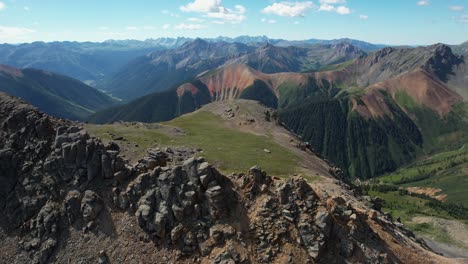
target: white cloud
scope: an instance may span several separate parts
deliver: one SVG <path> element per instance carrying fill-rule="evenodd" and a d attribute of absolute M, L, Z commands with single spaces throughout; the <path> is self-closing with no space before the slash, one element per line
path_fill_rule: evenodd
<path fill-rule="evenodd" d="M 175 26 L 175 29 L 182 30 L 197 30 L 203 28 L 203 26 L 199 24 L 190 24 L 180 23 L 180 24 Z"/>
<path fill-rule="evenodd" d="M 463 11 L 464 10 L 464 6 L 450 6 L 450 8 L 449 6 L 450 10 L 455 11 Z"/>
<path fill-rule="evenodd" d="M 167 14 L 165 15 L 170 14 L 170 11 L 166 9 L 162 10 L 161 11 L 162 14 Z"/>
<path fill-rule="evenodd" d="M 363 20 L 367 20 L 369 18 L 368 15 L 362 15 L 362 14 L 358 17 Z"/>
<path fill-rule="evenodd" d="M 29 35 L 36 32 L 35 30 L 21 27 L 14 27 L 0 26 L 0 38 L 2 42 L 18 42 L 26 39 L 28 35 Z"/>
<path fill-rule="evenodd" d="M 338 8 L 337 6 L 336 12 L 341 15 L 343 15 L 350 14 L 351 12 L 351 10 L 347 7 L 343 6 L 339 6 Z"/>
<path fill-rule="evenodd" d="M 241 5 L 235 5 L 234 9 L 230 9 L 223 6 L 221 0 L 196 0 L 188 4 L 180 7 L 180 10 L 184 12 L 191 12 L 204 13 L 204 16 L 209 18 L 220 19 L 233 24 L 239 23 L 245 20 L 246 18 L 244 14 L 246 13 L 246 8 Z"/>
<path fill-rule="evenodd" d="M 422 0 L 420 1 L 419 2 L 418 0 L 417 5 L 422 6 L 428 6 L 429 4 L 429 0 Z"/>
<path fill-rule="evenodd" d="M 143 26 L 142 28 L 145 30 L 154 30 L 157 28 L 154 26 Z"/>
<path fill-rule="evenodd" d="M 235 8 L 237 13 L 241 14 L 245 14 L 246 12 L 246 8 L 244 6 L 240 5 L 236 5 Z"/>
<path fill-rule="evenodd" d="M 335 7 L 332 5 L 328 4 L 324 3 L 326 4 L 322 4 L 319 9 L 319 11 L 335 11 Z"/>
<path fill-rule="evenodd" d="M 342 15 L 350 14 L 351 12 L 351 10 L 347 7 L 343 5 L 341 5 L 337 7 L 336 4 L 346 4 L 346 0 L 321 0 L 319 1 L 321 4 L 319 8 L 319 11 L 331 12 L 335 12 Z"/>
<path fill-rule="evenodd" d="M 294 24 L 297 25 L 301 23 L 299 21 L 295 21 Z"/>
<path fill-rule="evenodd" d="M 0 2 L 0 10 L 2 10 L 6 8 L 6 5 L 2 2 Z"/>
<path fill-rule="evenodd" d="M 273 24 L 277 23 L 277 21 L 272 19 L 267 19 L 263 18 L 262 17 L 261 22 L 266 23 Z"/>
<path fill-rule="evenodd" d="M 184 6 L 180 6 L 180 10 L 184 12 L 195 12 L 204 13 L 215 12 L 219 12 L 219 8 L 221 7 L 221 0 L 195 0 L 195 1 Z"/>
<path fill-rule="evenodd" d="M 170 28 L 172 26 L 169 24 L 165 24 L 161 27 L 165 30 L 166 30 Z"/>
<path fill-rule="evenodd" d="M 25 6 L 22 8 L 26 11 L 29 11 L 31 9 L 27 6 Z"/>
<path fill-rule="evenodd" d="M 204 20 L 199 18 L 191 17 L 192 18 L 187 18 L 187 21 L 194 22 L 204 22 Z"/>
<path fill-rule="evenodd" d="M 279 16 L 294 17 L 299 17 L 304 16 L 307 11 L 311 9 L 317 7 L 311 1 L 299 2 L 292 2 L 284 1 L 286 2 L 274 3 L 269 6 L 265 7 L 262 11 L 263 13 L 270 14 L 274 14 Z"/>
<path fill-rule="evenodd" d="M 322 4 L 346 4 L 346 0 L 320 0 L 319 2 Z"/>
<path fill-rule="evenodd" d="M 137 31 L 140 29 L 138 27 L 132 26 L 127 26 L 126 29 L 128 31 Z"/>

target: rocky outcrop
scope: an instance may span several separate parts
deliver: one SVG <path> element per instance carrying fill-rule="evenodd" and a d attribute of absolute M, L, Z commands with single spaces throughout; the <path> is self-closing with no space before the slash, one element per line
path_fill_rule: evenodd
<path fill-rule="evenodd" d="M 202 158 L 189 158 L 182 161 L 171 161 L 166 151 L 149 150 L 147 156 L 132 166 L 119 155 L 119 147 L 114 143 L 105 145 L 98 139 L 92 138 L 76 124 L 50 118 L 16 99 L 0 94 L 0 221 L 1 234 L 5 233 L 7 238 L 17 236 L 20 242 L 14 252 L 6 250 L 11 245 L 3 244 L 1 258 L 7 262 L 41 263 L 60 262 L 56 257 L 63 250 L 75 251 L 80 248 L 88 252 L 97 245 L 86 239 L 75 241 L 71 250 L 67 245 L 71 233 L 96 233 L 103 237 L 120 235 L 107 233 L 114 226 L 138 226 L 142 241 L 154 242 L 153 246 L 165 254 L 175 254 L 179 262 L 226 263 L 339 263 L 345 262 L 366 263 L 402 262 L 401 254 L 396 254 L 387 242 L 391 238 L 408 247 L 407 254 L 411 256 L 430 253 L 421 249 L 409 231 L 377 211 L 364 211 L 341 197 L 321 198 L 303 178 L 295 177 L 285 180 L 274 179 L 256 165 L 245 174 L 223 175 Z M 115 263 L 124 261 L 101 250 L 88 261 L 102 263 Z M 65 252 L 69 262 L 79 263 L 83 260 Z M 131 238 L 123 238 L 127 247 L 137 248 Z M 386 230 L 384 234 L 377 233 L 373 225 Z M 160 261 L 168 261 L 165 255 Z"/>

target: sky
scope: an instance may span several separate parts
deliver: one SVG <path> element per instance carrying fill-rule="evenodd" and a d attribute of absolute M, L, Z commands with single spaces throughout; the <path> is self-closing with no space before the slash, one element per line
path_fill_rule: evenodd
<path fill-rule="evenodd" d="M 468 40 L 468 0 L 318 0 L 308 1 L 230 0 L 81 0 L 0 0 L 0 43 L 17 43 L 39 41 L 104 41 L 108 39 L 143 39 L 166 37 L 195 37 L 208 38 L 220 36 L 234 37 L 242 35 L 258 36 L 265 35 L 271 38 L 298 40 L 314 38 L 322 39 L 351 38 L 379 44 L 406 45 L 425 45 L 437 43 L 459 44 Z"/>

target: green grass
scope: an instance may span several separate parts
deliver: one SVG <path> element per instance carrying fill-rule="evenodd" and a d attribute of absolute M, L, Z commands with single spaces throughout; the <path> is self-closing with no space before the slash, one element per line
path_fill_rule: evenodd
<path fill-rule="evenodd" d="M 245 172 L 254 165 L 258 165 L 272 176 L 286 177 L 298 172 L 298 158 L 291 152 L 275 143 L 270 137 L 251 134 L 226 127 L 222 118 L 208 112 L 201 111 L 196 113 L 180 117 L 164 123 L 166 129 L 158 128 L 158 124 L 146 124 L 132 125 L 128 123 L 107 125 L 87 125 L 87 129 L 91 134 L 106 140 L 111 140 L 109 133 L 123 137 L 131 144 L 127 144 L 142 158 L 148 147 L 161 146 L 184 146 L 203 149 L 202 155 L 216 167 L 224 173 Z M 175 134 L 165 133 L 171 127 L 180 128 L 184 133 Z M 268 149 L 272 153 L 266 153 L 263 149 Z"/>
<path fill-rule="evenodd" d="M 204 152 L 203 156 L 213 163 L 221 170 L 225 172 L 242 172 L 247 170 L 254 165 L 258 165 L 268 172 L 270 175 L 284 177 L 294 174 L 297 164 L 297 157 L 290 151 L 276 144 L 270 137 L 254 135 L 249 133 L 240 132 L 236 130 L 225 127 L 221 118 L 208 112 L 200 112 L 195 114 L 183 116 L 174 120 L 164 123 L 164 124 L 177 127 L 182 128 L 187 135 L 181 136 L 177 136 L 174 141 L 176 144 L 202 148 Z M 264 149 L 269 149 L 271 153 L 264 152 Z"/>
<path fill-rule="evenodd" d="M 457 215 L 455 211 L 448 206 L 451 204 L 460 204 L 466 207 L 468 206 L 468 169 L 468 148 L 464 146 L 459 149 L 438 154 L 426 159 L 418 161 L 393 173 L 371 180 L 371 190 L 368 194 L 375 197 L 378 196 L 385 200 L 384 211 L 391 213 L 393 217 L 401 217 L 402 222 L 415 232 L 429 237 L 440 242 L 446 243 L 466 248 L 466 245 L 455 240 L 442 228 L 432 223 L 416 223 L 412 222 L 412 218 L 419 215 L 429 216 L 448 219 L 455 219 L 463 223 L 468 226 L 468 219 L 464 216 Z M 443 207 L 434 207 L 430 205 L 430 199 L 423 197 L 417 197 L 405 194 L 399 191 L 392 191 L 386 192 L 380 191 L 376 191 L 376 184 L 384 184 L 388 186 L 394 186 L 398 188 L 414 187 L 426 187 L 442 189 L 442 193 L 447 195 L 446 202 L 442 203 Z"/>
<path fill-rule="evenodd" d="M 130 123 L 121 124 L 115 123 L 117 124 L 95 125 L 87 124 L 85 128 L 90 134 L 107 141 L 113 141 L 111 134 L 122 137 L 126 140 L 127 146 L 136 158 L 135 160 L 141 158 L 146 154 L 146 150 L 151 147 L 162 146 L 170 144 L 171 140 L 169 136 L 154 128 L 154 125 L 148 124 L 131 125 Z M 122 146 L 123 142 L 117 142 Z"/>
<path fill-rule="evenodd" d="M 421 161 L 416 162 L 395 172 L 378 178 L 376 181 L 387 184 L 392 184 L 403 187 L 409 187 L 411 186 L 420 187 L 441 188 L 443 193 L 447 195 L 447 202 L 458 203 L 468 206 L 468 181 L 468 148 L 465 146 L 457 150 L 442 153 Z"/>
<path fill-rule="evenodd" d="M 336 64 L 327 65 L 323 67 L 318 70 L 319 72 L 332 71 L 340 70 L 345 69 L 345 68 L 353 63 L 354 59 L 353 59 L 346 61 L 342 63 Z"/>
<path fill-rule="evenodd" d="M 375 197 L 377 196 L 382 198 L 385 200 L 384 211 L 392 214 L 395 219 L 400 217 L 403 222 L 409 222 L 411 218 L 417 215 L 422 215 L 439 217 L 444 218 L 451 218 L 447 212 L 443 211 L 436 210 L 426 205 L 428 201 L 422 198 L 406 195 L 402 195 L 397 191 L 383 192 L 373 191 L 369 191 L 368 195 Z"/>

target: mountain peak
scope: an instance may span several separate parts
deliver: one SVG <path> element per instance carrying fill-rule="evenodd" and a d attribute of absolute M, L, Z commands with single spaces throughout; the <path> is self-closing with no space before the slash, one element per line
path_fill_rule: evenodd
<path fill-rule="evenodd" d="M 196 40 L 185 42 L 181 47 L 180 45 L 180 49 L 185 50 L 192 50 L 205 49 L 209 46 L 209 42 L 200 38 L 194 39 Z"/>
<path fill-rule="evenodd" d="M 463 56 L 454 54 L 451 47 L 447 45 L 439 43 L 429 47 L 432 52 L 432 55 L 422 67 L 424 69 L 435 74 L 438 78 L 444 82 L 448 81 L 448 76 L 453 74 L 453 67 L 463 63 Z"/>

